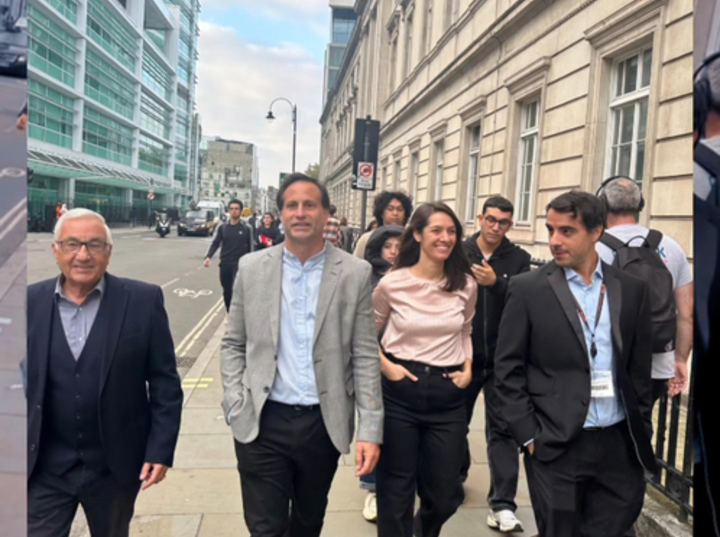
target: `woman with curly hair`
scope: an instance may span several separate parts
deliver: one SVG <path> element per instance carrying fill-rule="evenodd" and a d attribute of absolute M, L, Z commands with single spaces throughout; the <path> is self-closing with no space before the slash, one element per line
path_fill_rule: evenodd
<path fill-rule="evenodd" d="M 411 198 L 402 192 L 383 191 L 376 196 L 374 202 L 373 215 L 379 227 L 386 225 L 394 225 L 405 226 L 410 218 L 413 209 Z M 365 259 L 365 249 L 372 232 L 367 230 L 358 240 L 354 252 L 354 256 Z"/>

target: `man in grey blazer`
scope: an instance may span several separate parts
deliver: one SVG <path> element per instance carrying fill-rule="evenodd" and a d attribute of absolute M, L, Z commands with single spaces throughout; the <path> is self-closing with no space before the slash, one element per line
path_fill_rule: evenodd
<path fill-rule="evenodd" d="M 329 214 L 329 197 L 325 186 L 301 173 L 286 178 L 278 194 L 277 201 L 286 235 L 285 243 L 242 257 L 240 262 L 221 351 L 221 372 L 224 390 L 223 409 L 234 436 L 243 497 L 245 520 L 252 537 L 317 537 L 321 534 L 329 490 L 342 453 L 348 453 L 355 426 L 355 408 L 358 412 L 356 471 L 358 476 L 370 473 L 378 461 L 382 436 L 383 411 L 380 366 L 371 295 L 371 265 L 325 243 L 322 233 Z"/>

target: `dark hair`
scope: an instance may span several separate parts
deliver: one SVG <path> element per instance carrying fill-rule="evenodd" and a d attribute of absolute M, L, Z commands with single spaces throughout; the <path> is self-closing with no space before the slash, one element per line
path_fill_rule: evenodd
<path fill-rule="evenodd" d="M 242 211 L 244 210 L 244 205 L 241 200 L 235 199 L 233 199 L 228 202 L 228 209 L 231 205 L 235 204 L 239 204 L 241 212 Z"/>
<path fill-rule="evenodd" d="M 328 191 L 326 187 L 316 179 L 301 173 L 293 173 L 285 178 L 280 188 L 276 198 L 276 202 L 279 210 L 282 211 L 284 206 L 284 194 L 288 187 L 297 182 L 301 181 L 310 183 L 316 186 L 320 190 L 321 196 L 321 204 L 324 209 L 329 210 L 330 204 L 330 200 Z"/>
<path fill-rule="evenodd" d="M 496 208 L 503 212 L 507 212 L 514 215 L 514 207 L 511 201 L 501 196 L 490 196 L 485 202 L 482 211 L 484 215 L 489 208 Z"/>
<path fill-rule="evenodd" d="M 368 225 L 365 230 L 365 232 L 369 232 L 372 231 L 373 227 L 373 225 L 375 225 L 379 227 L 377 221 L 374 219 L 372 219 L 368 224 Z"/>
<path fill-rule="evenodd" d="M 442 202 L 437 201 L 429 203 L 425 203 L 419 206 L 415 211 L 401 238 L 400 250 L 393 269 L 415 266 L 420 258 L 420 246 L 414 236 L 414 232 L 422 233 L 424 229 L 429 223 L 430 216 L 438 212 L 446 213 L 452 219 L 456 229 L 456 242 L 448 258 L 444 263 L 444 270 L 447 283 L 444 290 L 451 292 L 464 288 L 467 283 L 466 275 L 471 275 L 470 263 L 462 245 L 462 237 L 463 227 L 456 215 L 449 206 Z"/>
<path fill-rule="evenodd" d="M 265 216 L 271 216 L 272 219 L 275 220 L 275 217 L 273 213 L 271 212 L 265 212 L 262 218 L 264 219 Z"/>
<path fill-rule="evenodd" d="M 572 214 L 573 218 L 580 216 L 584 226 L 588 231 L 593 230 L 599 227 L 604 227 L 606 216 L 606 210 L 604 205 L 601 200 L 589 193 L 577 190 L 572 190 L 555 198 L 546 205 L 546 213 L 551 209 L 559 213 Z"/>
<path fill-rule="evenodd" d="M 346 217 L 342 217 L 340 220 L 340 225 L 343 226 L 347 226 L 348 224 L 347 218 Z"/>
<path fill-rule="evenodd" d="M 337 210 L 336 206 L 331 204 L 329 207 L 329 212 L 331 216 L 335 216 Z"/>
<path fill-rule="evenodd" d="M 393 199 L 400 201 L 404 208 L 405 216 L 403 224 L 406 225 L 413 210 L 412 201 L 410 197 L 403 192 L 383 191 L 376 196 L 374 201 L 373 214 L 374 217 L 378 223 L 378 226 L 383 226 L 384 222 L 383 215 L 386 208 Z"/>

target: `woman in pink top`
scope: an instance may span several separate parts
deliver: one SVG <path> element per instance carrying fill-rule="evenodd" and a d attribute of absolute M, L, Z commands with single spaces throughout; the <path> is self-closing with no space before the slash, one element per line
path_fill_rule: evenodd
<path fill-rule="evenodd" d="M 463 458 L 466 429 L 466 414 L 463 391 L 471 381 L 472 349 L 470 335 L 477 297 L 477 286 L 461 244 L 461 224 L 451 209 L 442 202 L 433 202 L 418 206 L 402 236 L 399 256 L 392 271 L 381 280 L 373 294 L 378 333 L 382 334 L 380 355 L 383 375 L 383 390 L 385 410 L 384 435 L 381 458 L 377 470 L 378 537 L 437 537 L 443 525 L 455 512 L 462 501 L 463 494 L 459 476 Z M 416 490 L 422 502 L 413 523 L 413 510 Z"/>

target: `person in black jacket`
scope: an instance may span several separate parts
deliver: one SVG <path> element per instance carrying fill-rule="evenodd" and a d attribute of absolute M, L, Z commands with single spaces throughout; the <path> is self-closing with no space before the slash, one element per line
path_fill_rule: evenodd
<path fill-rule="evenodd" d="M 255 249 L 260 250 L 281 243 L 284 238 L 279 228 L 279 224 L 275 219 L 272 213 L 266 212 L 263 216 L 262 222 L 255 232 Z"/>
<path fill-rule="evenodd" d="M 212 256 L 222 246 L 220 262 L 220 278 L 226 310 L 229 311 L 232 294 L 232 290 L 239 263 L 240 257 L 254 250 L 254 245 L 252 229 L 240 220 L 244 205 L 238 200 L 231 200 L 228 204 L 230 215 L 230 220 L 222 224 L 217 231 L 204 261 L 204 266 L 209 267 Z"/>
<path fill-rule="evenodd" d="M 465 241 L 465 250 L 472 264 L 472 269 L 479 288 L 476 312 L 473 322 L 472 340 L 473 344 L 473 380 L 465 391 L 468 422 L 468 428 L 480 390 L 485 389 L 486 436 L 491 483 L 488 495 L 488 502 L 492 510 L 488 517 L 488 525 L 503 532 L 522 531 L 522 524 L 514 515 L 517 508 L 515 501 L 518 481 L 519 464 L 518 447 L 506 422 L 498 411 L 499 405 L 494 387 L 493 360 L 509 279 L 513 276 L 530 270 L 530 255 L 507 238 L 506 234 L 511 229 L 514 207 L 510 201 L 500 196 L 494 196 L 487 199 L 479 216 L 480 231 Z M 469 444 L 466 440 L 466 453 L 461 475 L 462 482 L 466 480 L 471 462 Z"/>

